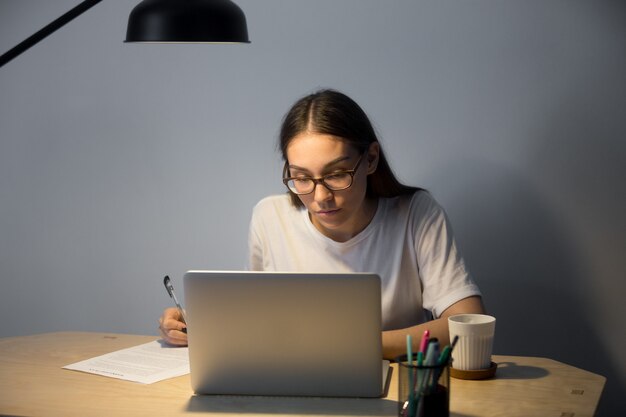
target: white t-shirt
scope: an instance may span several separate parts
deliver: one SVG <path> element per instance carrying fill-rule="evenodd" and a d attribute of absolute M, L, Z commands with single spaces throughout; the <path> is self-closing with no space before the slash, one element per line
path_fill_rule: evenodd
<path fill-rule="evenodd" d="M 346 242 L 337 242 L 320 233 L 311 222 L 305 207 L 297 208 L 292 205 L 288 194 L 266 197 L 254 207 L 249 233 L 249 246 L 248 269 L 293 272 L 366 272 L 375 273 L 381 276 L 383 329 L 387 330 L 405 328 L 428 321 L 429 315 L 423 309 L 430 311 L 436 318 L 449 306 L 462 299 L 482 294 L 466 269 L 464 261 L 458 249 L 448 220 L 444 211 L 428 192 L 420 191 L 412 195 L 389 198 L 380 198 L 376 213 L 370 224 L 360 233 Z"/>

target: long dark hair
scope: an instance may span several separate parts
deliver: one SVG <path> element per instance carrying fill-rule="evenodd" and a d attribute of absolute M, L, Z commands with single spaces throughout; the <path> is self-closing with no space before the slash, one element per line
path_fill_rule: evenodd
<path fill-rule="evenodd" d="M 293 138 L 306 131 L 335 136 L 344 140 L 360 153 L 366 152 L 372 143 L 379 142 L 370 120 L 360 106 L 347 95 L 331 89 L 324 89 L 299 99 L 284 117 L 279 138 L 279 147 L 283 158 L 287 163 L 287 147 Z M 368 176 L 366 196 L 370 198 L 383 197 L 392 197 L 414 193 L 421 188 L 408 186 L 399 182 L 393 173 L 381 148 L 376 171 Z M 292 203 L 297 207 L 303 206 L 298 196 L 290 192 Z"/>

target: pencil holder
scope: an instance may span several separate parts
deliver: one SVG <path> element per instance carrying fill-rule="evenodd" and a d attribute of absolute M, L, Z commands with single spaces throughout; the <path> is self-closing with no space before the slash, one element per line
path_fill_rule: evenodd
<path fill-rule="evenodd" d="M 406 355 L 398 357 L 398 417 L 449 417 L 450 384 L 449 369 L 449 362 L 431 366 L 417 365 L 417 354 L 413 357 L 410 365 Z"/>

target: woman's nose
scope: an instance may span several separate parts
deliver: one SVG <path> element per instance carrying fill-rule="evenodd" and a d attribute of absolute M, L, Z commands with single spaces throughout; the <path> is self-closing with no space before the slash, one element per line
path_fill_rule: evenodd
<path fill-rule="evenodd" d="M 323 183 L 316 183 L 315 186 L 314 193 L 314 197 L 315 201 L 326 201 L 333 198 L 333 192 L 326 187 Z"/>

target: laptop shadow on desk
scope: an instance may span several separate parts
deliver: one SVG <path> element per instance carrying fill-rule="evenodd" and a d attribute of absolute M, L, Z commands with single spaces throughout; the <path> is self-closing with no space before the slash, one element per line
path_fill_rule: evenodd
<path fill-rule="evenodd" d="M 242 414 L 281 414 L 292 415 L 296 414 L 307 415 L 335 415 L 392 416 L 397 414 L 397 402 L 390 399 L 384 398 L 347 398 L 305 397 L 284 397 L 224 395 L 195 395 L 190 398 L 187 408 L 188 412 L 204 412 Z"/>
<path fill-rule="evenodd" d="M 546 369 L 538 367 L 532 366 L 518 365 L 514 362 L 499 362 L 495 377 L 497 379 L 516 379 L 520 380 L 529 379 L 538 379 L 547 376 L 550 372 Z"/>

